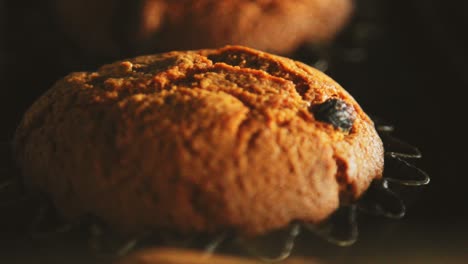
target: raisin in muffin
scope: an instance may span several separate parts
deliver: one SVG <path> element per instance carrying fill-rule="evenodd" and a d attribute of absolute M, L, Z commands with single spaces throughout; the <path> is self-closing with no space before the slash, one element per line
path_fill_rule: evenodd
<path fill-rule="evenodd" d="M 383 146 L 371 120 L 349 93 L 325 74 L 302 63 L 241 46 L 228 46 L 217 50 L 179 51 L 133 58 L 106 65 L 95 72 L 75 72 L 59 81 L 30 107 L 16 131 L 15 152 L 25 180 L 30 187 L 50 195 L 60 212 L 69 219 L 86 214 L 96 215 L 122 233 L 135 233 L 161 228 L 183 232 L 216 232 L 227 228 L 246 236 L 254 236 L 282 227 L 295 220 L 320 223 L 340 206 L 357 200 L 373 179 L 381 177 L 383 169 Z"/>
<path fill-rule="evenodd" d="M 196 0 L 173 1 L 161 0 L 125 1 L 105 0 L 59 0 L 54 0 L 55 14 L 64 31 L 84 49 L 94 53 L 110 55 L 124 52 L 133 54 L 180 49 L 216 48 L 229 44 L 244 45 L 276 53 L 287 54 L 306 42 L 322 42 L 331 40 L 346 23 L 351 15 L 353 8 L 353 0 Z"/>

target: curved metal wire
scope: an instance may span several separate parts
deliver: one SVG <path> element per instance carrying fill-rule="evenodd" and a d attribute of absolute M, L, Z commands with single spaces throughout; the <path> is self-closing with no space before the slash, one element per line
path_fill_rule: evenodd
<path fill-rule="evenodd" d="M 393 136 L 388 132 L 380 132 L 379 135 L 383 142 L 385 151 L 385 154 L 394 157 L 403 158 L 418 159 L 422 157 L 421 151 L 416 147 L 404 141 Z"/>
<path fill-rule="evenodd" d="M 357 222 L 356 205 L 350 205 L 352 206 L 342 207 L 324 223 L 317 225 L 312 224 L 304 223 L 305 228 L 314 233 L 328 242 L 335 245 L 344 247 L 353 245 L 357 240 L 359 235 Z"/>
<path fill-rule="evenodd" d="M 374 181 L 368 190 L 358 202 L 357 207 L 359 210 L 370 214 L 382 216 L 392 219 L 399 219 L 403 218 L 406 213 L 406 207 L 402 200 L 392 191 L 388 188 L 388 183 L 385 179 L 381 179 L 383 180 Z"/>
<path fill-rule="evenodd" d="M 282 261 L 288 258 L 291 254 L 293 250 L 296 238 L 300 234 L 301 230 L 301 223 L 294 223 L 290 225 L 288 234 L 286 238 L 284 239 L 282 247 L 278 255 L 274 256 L 275 257 L 268 256 L 249 243 L 250 242 L 239 238 L 239 242 L 245 249 L 250 255 L 254 256 L 264 262 L 269 263 L 273 263 Z"/>
<path fill-rule="evenodd" d="M 230 236 L 230 232 L 226 231 L 214 237 L 208 244 L 204 246 L 204 252 L 209 255 L 213 254 L 224 241 Z"/>
<path fill-rule="evenodd" d="M 385 155 L 385 166 L 384 177 L 386 181 L 406 186 L 422 186 L 426 185 L 430 183 L 430 178 L 428 174 L 422 170 L 410 163 L 401 158 L 390 155 Z"/>

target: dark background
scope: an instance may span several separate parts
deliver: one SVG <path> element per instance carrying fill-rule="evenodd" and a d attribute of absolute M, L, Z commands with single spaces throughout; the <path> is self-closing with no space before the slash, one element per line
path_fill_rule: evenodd
<path fill-rule="evenodd" d="M 362 233 L 359 242 L 349 249 L 327 248 L 328 260 L 343 262 L 338 256 L 346 256 L 346 263 L 378 262 L 399 263 L 441 263 L 462 263 L 468 256 L 463 250 L 468 248 L 468 189 L 467 156 L 465 146 L 467 103 L 465 95 L 468 88 L 468 41 L 464 38 L 468 33 L 468 5 L 467 1 L 406 0 L 358 0 L 357 10 L 351 22 L 330 47 L 320 50 L 328 60 L 329 66 L 326 72 L 348 90 L 367 111 L 394 124 L 396 136 L 418 147 L 423 154 L 423 158 L 414 162 L 429 174 L 432 180 L 429 186 L 406 190 L 412 194 L 408 201 L 408 214 L 400 221 L 377 218 L 363 218 L 360 226 Z M 0 139 L 2 150 L 2 173 L 4 178 L 11 176 L 8 146 L 16 126 L 27 107 L 55 81 L 69 72 L 81 70 L 93 70 L 99 65 L 120 58 L 109 56 L 99 56 L 82 51 L 64 32 L 47 5 L 48 1 L 0 1 L 0 74 L 1 100 L 0 106 L 1 122 Z M 312 64 L 319 56 L 316 47 L 307 46 L 290 56 Z M 6 221 L 2 226 L 5 233 L 19 227 L 10 224 L 15 221 Z M 14 215 L 2 208 L 0 218 L 7 219 Z M 12 258 L 19 261 L 19 257 L 13 253 L 19 247 L 11 246 Z M 130 52 L 122 52 L 121 57 L 135 55 Z M 0 235 L 0 240 L 13 237 Z"/>

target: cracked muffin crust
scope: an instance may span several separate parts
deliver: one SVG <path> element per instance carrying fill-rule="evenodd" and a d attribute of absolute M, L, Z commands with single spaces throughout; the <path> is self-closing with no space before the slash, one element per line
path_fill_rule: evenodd
<path fill-rule="evenodd" d="M 226 229 L 235 230 L 245 236 L 257 235 L 282 227 L 295 220 L 317 223 L 325 219 L 341 205 L 356 200 L 366 189 L 374 178 L 381 178 L 383 168 L 383 148 L 372 122 L 355 100 L 338 84 L 321 72 L 302 63 L 241 46 L 228 46 L 217 50 L 178 51 L 129 59 L 103 66 L 98 71 L 72 73 L 58 82 L 30 107 L 17 130 L 15 140 L 15 154 L 28 185 L 49 195 L 62 214 L 69 219 L 89 213 L 95 215 L 122 233 L 136 233 L 162 228 L 183 232 L 215 232 Z"/>
<path fill-rule="evenodd" d="M 195 0 L 174 1 L 160 0 L 123 1 L 107 0 L 53 0 L 54 8 L 59 23 L 67 34 L 78 43 L 81 48 L 95 54 L 109 55 L 123 53 L 138 54 L 159 51 L 211 48 L 217 48 L 229 44 L 243 45 L 275 53 L 287 54 L 292 52 L 302 44 L 311 42 L 318 43 L 329 41 L 343 28 L 351 16 L 353 5 L 353 0 Z"/>

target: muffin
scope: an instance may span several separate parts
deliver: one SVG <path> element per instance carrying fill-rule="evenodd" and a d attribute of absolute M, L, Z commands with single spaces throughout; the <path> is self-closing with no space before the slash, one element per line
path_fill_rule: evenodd
<path fill-rule="evenodd" d="M 169 1 L 163 0 L 123 1 L 109 0 L 89 1 L 77 0 L 59 1 L 55 0 L 53 4 L 58 23 L 67 34 L 84 50 L 91 53 L 110 56 L 124 52 L 128 54 L 138 54 L 150 52 L 183 49 L 217 48 L 229 44 L 244 45 L 274 53 L 287 54 L 306 42 L 325 42 L 331 40 L 350 18 L 353 8 L 352 0 L 245 0 L 201 0 Z"/>
<path fill-rule="evenodd" d="M 260 264 L 265 263 L 264 261 L 248 258 L 244 258 L 227 255 L 210 255 L 196 251 L 167 248 L 151 248 L 136 252 L 115 262 L 115 264 L 207 264 L 211 263 L 222 264 Z M 322 263 L 315 259 L 309 258 L 293 258 L 281 263 L 290 264 L 315 264 Z"/>
<path fill-rule="evenodd" d="M 184 233 L 214 233 L 230 229 L 243 236 L 256 236 L 285 226 L 294 220 L 315 224 L 324 221 L 340 206 L 354 202 L 364 193 L 373 179 L 381 178 L 383 169 L 383 146 L 371 120 L 350 94 L 325 74 L 300 62 L 241 46 L 227 46 L 220 49 L 180 51 L 138 57 L 102 66 L 95 72 L 74 72 L 60 80 L 30 107 L 16 131 L 14 150 L 26 184 L 31 189 L 47 194 L 64 217 L 72 219 L 88 214 L 96 216 L 122 234 L 138 234 L 150 230 L 164 229 Z"/>

